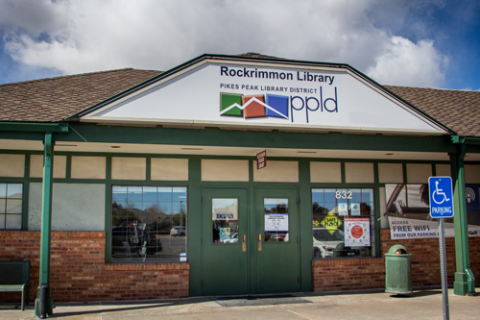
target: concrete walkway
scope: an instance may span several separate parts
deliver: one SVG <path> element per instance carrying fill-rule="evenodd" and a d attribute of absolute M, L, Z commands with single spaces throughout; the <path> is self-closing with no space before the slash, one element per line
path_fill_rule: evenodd
<path fill-rule="evenodd" d="M 416 291 L 411 295 L 400 297 L 384 293 L 341 294 L 333 295 L 298 294 L 288 297 L 270 297 L 254 300 L 242 298 L 231 300 L 225 300 L 213 301 L 208 298 L 194 298 L 170 301 L 162 301 L 135 303 L 123 303 L 68 305 L 57 305 L 54 309 L 54 317 L 49 319 L 78 320 L 104 320 L 123 319 L 127 320 L 139 319 L 143 320 L 156 319 L 191 319 L 206 320 L 229 319 L 233 320 L 248 319 L 273 319 L 277 320 L 288 319 L 318 319 L 324 320 L 335 319 L 352 320 L 375 319 L 393 319 L 398 320 L 409 319 L 443 319 L 442 295 L 440 289 Z M 480 293 L 472 297 L 455 296 L 452 289 L 449 289 L 450 319 L 454 320 L 463 319 L 480 319 Z M 36 319 L 31 303 L 28 308 L 23 312 L 12 305 L 0 305 L 0 319 L 4 320 L 23 319 Z"/>

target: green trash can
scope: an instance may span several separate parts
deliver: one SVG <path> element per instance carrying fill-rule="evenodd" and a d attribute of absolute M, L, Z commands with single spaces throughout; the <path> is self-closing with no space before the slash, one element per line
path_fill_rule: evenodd
<path fill-rule="evenodd" d="M 411 254 L 409 254 L 404 246 L 400 245 L 393 245 L 385 255 L 385 269 L 386 273 L 385 278 L 385 293 L 402 294 L 412 293 L 411 260 Z"/>

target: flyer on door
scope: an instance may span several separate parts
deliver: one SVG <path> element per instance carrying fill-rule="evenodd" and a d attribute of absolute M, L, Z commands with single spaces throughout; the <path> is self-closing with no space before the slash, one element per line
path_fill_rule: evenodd
<path fill-rule="evenodd" d="M 356 246 L 354 247 L 363 246 L 371 246 L 370 231 L 370 218 L 344 218 L 345 228 L 345 247 L 349 247 Z"/>

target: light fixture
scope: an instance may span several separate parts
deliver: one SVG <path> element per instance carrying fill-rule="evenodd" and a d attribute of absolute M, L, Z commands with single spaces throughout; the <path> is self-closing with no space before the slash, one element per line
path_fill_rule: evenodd
<path fill-rule="evenodd" d="M 112 146 L 110 147 L 116 149 L 117 148 L 121 148 L 121 146 Z"/>
<path fill-rule="evenodd" d="M 181 150 L 203 150 L 203 148 L 181 148 Z"/>
<path fill-rule="evenodd" d="M 395 155 L 392 153 L 387 153 L 384 155 L 389 156 Z"/>
<path fill-rule="evenodd" d="M 297 153 L 313 154 L 317 153 L 318 152 L 312 151 L 297 151 Z"/>
<path fill-rule="evenodd" d="M 55 144 L 55 146 L 71 147 L 75 147 L 78 145 L 66 144 Z"/>

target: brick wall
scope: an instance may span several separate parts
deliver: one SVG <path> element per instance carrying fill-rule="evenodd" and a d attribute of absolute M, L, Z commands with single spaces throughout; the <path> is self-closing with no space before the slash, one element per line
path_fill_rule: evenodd
<path fill-rule="evenodd" d="M 404 245 L 412 256 L 412 286 L 417 287 L 426 286 L 441 285 L 439 250 L 438 238 L 402 240 L 390 240 L 390 229 L 381 230 L 382 258 L 350 259 L 335 259 L 313 260 L 314 292 L 328 291 L 370 289 L 380 289 L 385 287 L 385 262 L 383 256 L 394 244 Z M 476 283 L 480 285 L 480 237 L 469 238 L 471 267 L 476 279 Z M 446 238 L 447 268 L 449 285 L 453 285 L 455 270 L 456 272 L 454 238 Z"/>
<path fill-rule="evenodd" d="M 121 265 L 105 264 L 105 232 L 52 232 L 51 245 L 51 273 L 50 278 L 51 292 L 54 302 L 136 300 L 170 298 L 178 298 L 189 297 L 189 264 L 129 264 Z M 30 260 L 30 302 L 34 302 L 39 281 L 39 267 L 40 231 L 0 231 L 0 260 Z M 18 302 L 21 298 L 20 293 L 1 293 L 0 301 L 7 302 Z"/>

